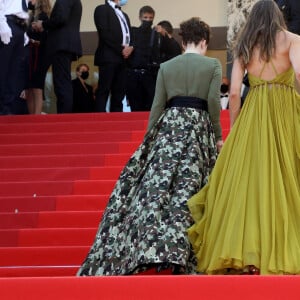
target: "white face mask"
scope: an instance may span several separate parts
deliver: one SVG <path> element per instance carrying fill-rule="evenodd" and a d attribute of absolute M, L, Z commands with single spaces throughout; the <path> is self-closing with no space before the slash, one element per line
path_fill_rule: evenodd
<path fill-rule="evenodd" d="M 127 0 L 119 0 L 119 5 L 122 6 L 126 5 L 127 4 Z"/>

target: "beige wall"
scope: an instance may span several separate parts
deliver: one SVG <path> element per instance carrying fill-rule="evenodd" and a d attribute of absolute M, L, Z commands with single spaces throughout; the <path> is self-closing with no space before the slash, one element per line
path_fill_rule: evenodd
<path fill-rule="evenodd" d="M 169 20 L 173 25 L 175 27 L 179 27 L 180 22 L 194 16 L 198 16 L 200 17 L 211 26 L 218 27 L 227 26 L 227 0 L 178 0 L 174 1 L 166 0 L 153 0 L 149 1 L 133 0 L 128 0 L 128 4 L 123 9 L 129 16 L 133 26 L 137 26 L 139 23 L 138 16 L 138 12 L 141 7 L 145 5 L 149 5 L 153 7 L 156 12 L 155 21 L 158 22 L 165 19 Z M 81 31 L 95 31 L 95 28 L 93 19 L 93 15 L 95 7 L 104 3 L 104 0 L 82 0 L 83 8 L 83 16 L 81 24 Z"/>

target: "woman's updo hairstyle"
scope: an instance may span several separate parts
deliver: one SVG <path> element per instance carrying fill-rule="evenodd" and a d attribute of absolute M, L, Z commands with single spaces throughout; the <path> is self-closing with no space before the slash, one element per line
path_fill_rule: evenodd
<path fill-rule="evenodd" d="M 190 19 L 181 23 L 180 25 L 180 29 L 179 34 L 182 38 L 182 41 L 184 45 L 186 45 L 190 43 L 195 43 L 193 44 L 198 45 L 200 41 L 205 40 L 208 45 L 210 38 L 210 29 L 209 25 L 202 21 L 198 17 L 194 17 Z"/>

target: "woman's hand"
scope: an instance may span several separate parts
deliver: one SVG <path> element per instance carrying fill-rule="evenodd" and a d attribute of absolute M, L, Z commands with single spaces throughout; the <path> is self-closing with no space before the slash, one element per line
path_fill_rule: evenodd
<path fill-rule="evenodd" d="M 219 142 L 218 140 L 216 144 L 218 152 L 219 154 L 222 148 L 224 143 L 223 140 L 219 140 Z"/>

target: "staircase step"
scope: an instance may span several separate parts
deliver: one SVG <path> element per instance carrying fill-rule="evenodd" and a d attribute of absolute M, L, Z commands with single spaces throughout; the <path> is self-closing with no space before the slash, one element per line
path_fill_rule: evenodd
<path fill-rule="evenodd" d="M 158 299 L 171 300 L 194 299 L 213 300 L 211 299 L 236 300 L 242 299 L 247 300 L 288 300 L 293 300 L 298 299 L 300 291 L 300 280 L 299 276 L 198 276 L 183 275 L 179 276 L 91 276 L 83 278 L 74 276 L 68 277 L 21 278 L 17 279 L 11 278 L 0 278 L 1 295 L 3 299 L 14 300 L 51 300 L 55 299 L 74 300 L 80 300 L 84 299 L 93 300 L 103 299 L 108 300 L 129 300 L 138 299 L 149 300 Z"/>
<path fill-rule="evenodd" d="M 0 266 L 6 267 L 23 266 L 80 266 L 83 261 L 88 253 L 90 246 L 60 246 L 58 247 L 0 247 Z"/>
<path fill-rule="evenodd" d="M 74 277 L 76 274 L 78 270 L 79 266 L 45 266 L 47 267 L 41 266 L 23 266 L 19 267 L 0 267 L 0 276 L 1 278 L 6 277 L 15 277 L 13 278 L 22 277 L 57 277 L 65 277 L 70 276 Z"/>
<path fill-rule="evenodd" d="M 4 197 L 0 197 L 0 212 L 16 213 L 27 212 L 52 211 L 97 211 L 104 210 L 107 204 L 109 198 L 109 194 L 104 194 L 100 195 L 71 195 L 49 196 L 41 196 L 37 195 L 36 197 L 29 196 L 29 197 L 21 196 L 11 197 L 13 196 Z"/>
<path fill-rule="evenodd" d="M 105 210 L 110 194 L 101 193 L 103 194 L 91 195 L 73 195 L 57 196 L 56 203 L 56 210 L 59 211 L 91 211 L 95 210 L 98 211 Z"/>
<path fill-rule="evenodd" d="M 94 121 L 98 122 L 115 121 L 117 122 L 122 121 L 143 120 L 148 120 L 149 112 L 145 112 L 123 113 L 114 112 L 112 113 L 90 113 L 68 114 L 58 114 L 36 115 L 6 115 L 0 117 L 0 124 L 13 124 L 15 123 L 20 124 L 29 122 L 30 123 L 52 123 L 58 124 L 61 122 L 65 123 L 66 122 L 74 122 L 74 120 L 79 121 L 83 124 L 87 121 L 88 122 Z"/>
<path fill-rule="evenodd" d="M 124 167 L 121 165 L 117 166 L 113 166 L 109 167 L 110 166 L 104 167 L 98 167 L 90 168 L 90 179 L 93 180 L 102 180 L 100 179 L 107 180 L 116 180 L 118 179 L 121 172 Z"/>
<path fill-rule="evenodd" d="M 124 166 L 116 166 L 112 167 L 106 166 L 108 167 L 85 167 L 45 168 L 21 168 L 1 169 L 0 178 L 0 182 L 7 182 L 14 181 L 12 182 L 25 181 L 60 181 L 69 180 L 92 179 L 101 179 L 116 180 L 118 177 L 123 167 Z"/>
<path fill-rule="evenodd" d="M 104 142 L 100 143 L 93 141 L 95 142 L 83 143 L 72 143 L 34 144 L 20 144 L 0 145 L 0 156 L 16 156 L 51 155 L 60 155 L 91 154 L 104 154 L 133 153 L 140 143 L 141 142 L 114 142 L 106 143 Z"/>
<path fill-rule="evenodd" d="M 73 167 L 84 167 L 107 166 L 117 166 L 124 165 L 132 154 L 131 152 L 127 154 L 123 153 L 121 154 L 88 154 L 66 155 L 43 155 L 37 156 L 31 155 L 26 157 L 22 156 L 0 156 L 0 164 L 4 169 L 21 168 L 50 168 Z"/>
<path fill-rule="evenodd" d="M 6 213 L 0 213 L 0 230 L 7 229 L 14 229 L 37 228 L 93 228 L 98 227 L 100 221 L 103 213 L 103 211 L 57 211 L 47 212 L 42 212 Z"/>
<path fill-rule="evenodd" d="M 24 181 L 30 182 L 41 181 L 58 181 L 82 179 L 86 179 L 90 178 L 90 167 L 68 167 L 62 168 L 60 167 L 56 168 L 52 168 L 48 167 L 46 168 L 19 168 L 1 169 L 0 178 L 0 182 L 7 182 L 11 181 L 15 182 Z M 99 175 L 103 172 L 99 171 Z M 109 169 L 108 171 L 109 175 L 110 173 Z"/>
<path fill-rule="evenodd" d="M 92 195 L 99 194 L 110 194 L 115 186 L 116 180 L 79 180 L 75 182 L 74 181 L 74 185 L 73 194 L 78 195 L 79 194 L 83 194 L 87 195 L 92 194 Z"/>
<path fill-rule="evenodd" d="M 35 182 L 34 184 L 31 182 L 0 182 L 0 197 L 5 196 L 29 196 L 36 197 L 37 195 L 44 196 L 50 196 L 59 194 L 60 195 L 65 195 L 72 194 L 73 190 L 73 185 L 74 185 L 73 181 L 45 181 L 41 182 Z"/>
<path fill-rule="evenodd" d="M 33 247 L 74 246 L 91 246 L 94 240 L 96 233 L 98 227 L 96 228 L 50 228 L 20 229 L 0 230 L 0 247 Z M 79 224 L 76 226 L 80 226 L 80 222 Z M 30 260 L 34 260 L 34 256 L 33 258 Z"/>
<path fill-rule="evenodd" d="M 62 122 L 56 123 L 54 127 L 52 122 L 42 123 L 39 124 L 27 122 L 25 123 L 6 124 L 0 123 L 0 133 L 11 134 L 21 132 L 28 134 L 29 133 L 37 133 L 41 134 L 43 133 L 72 132 L 76 132 L 79 134 L 84 134 L 85 132 L 102 131 L 121 131 L 125 129 L 129 131 L 136 130 L 145 130 L 147 126 L 147 120 L 110 121 L 101 122 L 97 121 L 85 121 L 84 123 L 80 120 L 75 119 L 71 122 Z"/>
<path fill-rule="evenodd" d="M 136 142 L 141 141 L 145 133 L 144 129 L 137 131 L 104 131 L 85 132 L 84 134 L 80 134 L 76 132 L 64 133 L 66 132 L 46 133 L 41 134 L 37 133 L 7 134 L 0 133 L 0 144 L 4 145 L 11 144 L 13 145 L 18 144 L 41 144 L 50 143 L 48 144 L 59 143 L 88 143 L 100 141 L 113 142 L 129 142 L 134 141 Z"/>

